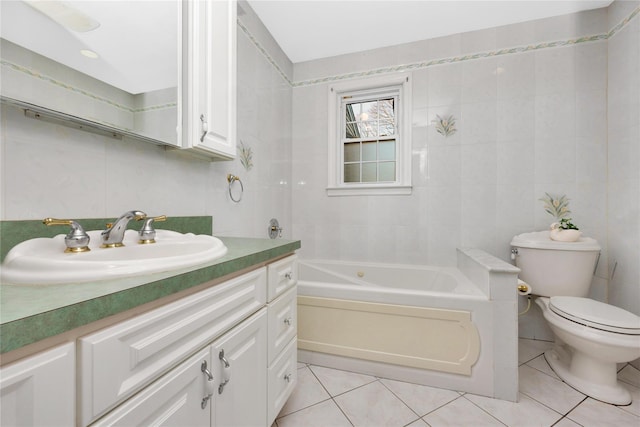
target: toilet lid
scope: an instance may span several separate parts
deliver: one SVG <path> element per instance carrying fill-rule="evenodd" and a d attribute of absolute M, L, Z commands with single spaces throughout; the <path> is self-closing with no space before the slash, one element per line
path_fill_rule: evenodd
<path fill-rule="evenodd" d="M 584 325 L 603 330 L 613 332 L 634 335 L 640 335 L 640 317 L 621 308 L 594 300 L 585 298 L 566 296 L 556 296 L 550 298 L 549 308 L 555 313 L 567 319 Z"/>
<path fill-rule="evenodd" d="M 515 247 L 551 250 L 587 251 L 600 251 L 601 248 L 597 241 L 592 238 L 586 237 L 580 237 L 576 242 L 569 242 L 555 241 L 551 239 L 549 230 L 544 231 L 533 232 L 516 235 L 512 240 L 510 244 Z"/>

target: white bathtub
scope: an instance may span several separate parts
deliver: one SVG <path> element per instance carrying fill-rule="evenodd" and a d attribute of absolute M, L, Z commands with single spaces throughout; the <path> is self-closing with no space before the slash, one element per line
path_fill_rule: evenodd
<path fill-rule="evenodd" d="M 426 299 L 438 297 L 479 299 L 486 300 L 488 296 L 456 268 L 389 264 L 357 263 L 334 261 L 299 261 L 299 293 L 303 295 L 307 292 L 312 295 L 322 297 L 351 299 L 374 302 L 386 302 L 398 304 L 425 306 Z"/>
<path fill-rule="evenodd" d="M 517 306 L 516 295 L 517 269 L 481 251 L 467 250 L 458 252 L 459 268 L 383 264 L 298 260 L 298 335 L 299 361 L 389 378 L 473 393 L 515 401 L 517 397 Z"/>

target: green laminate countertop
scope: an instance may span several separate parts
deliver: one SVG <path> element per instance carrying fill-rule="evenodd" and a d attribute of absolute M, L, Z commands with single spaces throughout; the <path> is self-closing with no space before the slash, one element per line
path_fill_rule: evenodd
<path fill-rule="evenodd" d="M 0 353 L 4 353 L 133 308 L 264 262 L 292 253 L 301 247 L 300 241 L 296 240 L 220 237 L 228 249 L 227 255 L 195 268 L 110 281 L 80 284 L 33 286 L 0 285 Z"/>

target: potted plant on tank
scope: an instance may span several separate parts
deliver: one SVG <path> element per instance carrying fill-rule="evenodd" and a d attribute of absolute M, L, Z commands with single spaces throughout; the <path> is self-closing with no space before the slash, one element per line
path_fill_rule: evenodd
<path fill-rule="evenodd" d="M 571 213 L 568 207 L 569 200 L 565 195 L 559 196 L 553 196 L 545 192 L 545 197 L 540 199 L 544 204 L 544 210 L 556 219 L 556 222 L 552 223 L 550 227 L 549 237 L 553 240 L 567 242 L 576 242 L 582 235 L 577 226 L 572 223 L 572 219 L 567 216 Z"/>

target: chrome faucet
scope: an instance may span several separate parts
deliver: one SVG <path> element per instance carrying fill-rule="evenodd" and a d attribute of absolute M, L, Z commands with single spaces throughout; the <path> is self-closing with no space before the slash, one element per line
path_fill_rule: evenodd
<path fill-rule="evenodd" d="M 146 213 L 141 211 L 133 210 L 125 213 L 118 218 L 114 223 L 101 233 L 102 243 L 101 248 L 108 248 L 125 246 L 122 243 L 128 222 L 133 219 L 138 221 L 146 218 Z"/>

